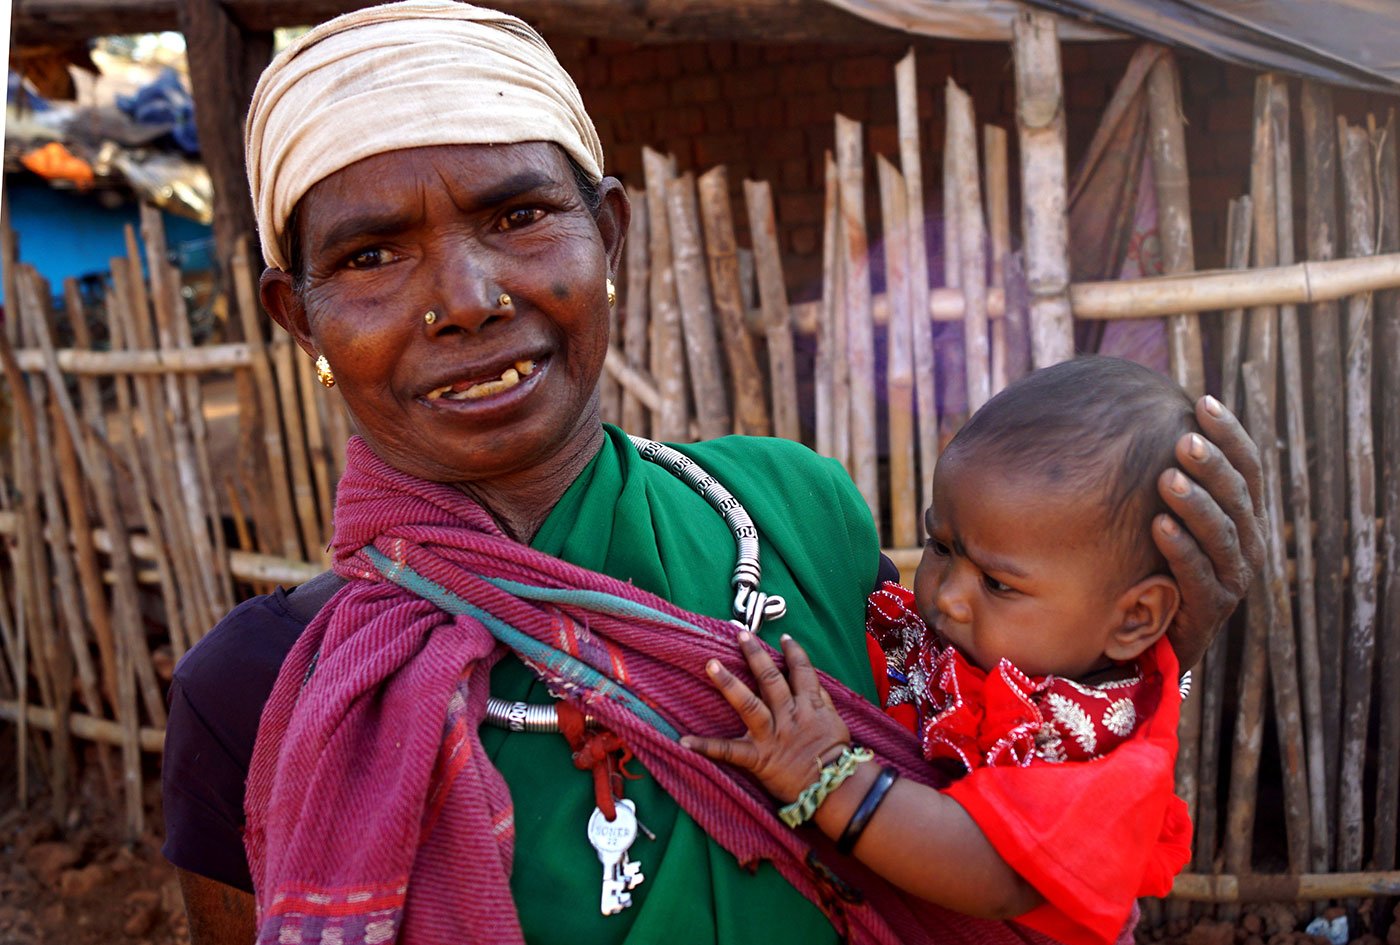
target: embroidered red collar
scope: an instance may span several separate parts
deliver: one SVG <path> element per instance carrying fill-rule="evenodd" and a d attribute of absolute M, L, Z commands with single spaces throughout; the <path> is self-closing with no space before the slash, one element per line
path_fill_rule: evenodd
<path fill-rule="evenodd" d="M 1056 676 L 1029 677 L 1005 658 L 989 672 L 977 668 L 952 647 L 939 647 L 917 613 L 912 592 L 891 581 L 871 596 L 867 610 L 867 631 L 885 653 L 890 683 L 887 709 L 906 704 L 916 710 L 915 731 L 929 760 L 954 759 L 969 771 L 987 765 L 1026 766 L 1036 760 L 1052 763 L 1093 760 L 1104 756 L 1130 737 L 1139 723 L 1153 711 L 1160 696 L 1160 686 L 1144 685 L 1143 667 L 1139 665 L 1131 678 L 1092 685 Z"/>

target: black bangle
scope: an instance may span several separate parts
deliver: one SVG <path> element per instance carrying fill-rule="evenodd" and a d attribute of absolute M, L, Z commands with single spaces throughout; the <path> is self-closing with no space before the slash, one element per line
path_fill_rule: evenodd
<path fill-rule="evenodd" d="M 884 766 L 874 782 L 868 790 L 837 841 L 837 852 L 843 855 L 849 855 L 880 805 L 899 776 L 897 770 L 891 766 Z"/>

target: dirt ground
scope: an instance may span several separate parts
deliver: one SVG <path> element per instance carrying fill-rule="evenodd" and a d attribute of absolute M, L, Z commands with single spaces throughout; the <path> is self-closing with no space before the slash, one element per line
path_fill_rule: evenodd
<path fill-rule="evenodd" d="M 148 817 L 153 825 L 138 844 L 123 843 L 121 817 L 113 798 L 90 777 L 62 825 L 55 820 L 48 797 L 34 797 L 26 811 L 17 809 L 13 779 L 6 776 L 0 786 L 0 945 L 189 945 L 188 928 L 174 871 L 160 854 L 157 782 L 148 783 Z M 1138 945 L 1334 945 L 1324 938 L 1303 933 L 1314 912 L 1309 906 L 1246 906 L 1237 919 L 1222 921 L 1206 918 L 1144 921 L 1137 932 Z M 1395 918 L 1385 939 L 1369 933 L 1349 936 L 1350 945 L 1400 945 L 1400 905 L 1395 905 Z M 1363 912 L 1361 926 L 1370 926 L 1370 915 Z M 13 763 L 0 768 L 13 773 Z"/>

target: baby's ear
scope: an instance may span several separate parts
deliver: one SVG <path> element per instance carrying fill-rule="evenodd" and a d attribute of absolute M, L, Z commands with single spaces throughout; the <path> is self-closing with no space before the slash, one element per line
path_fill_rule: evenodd
<path fill-rule="evenodd" d="M 1175 582 L 1165 575 L 1154 575 L 1139 581 L 1123 593 L 1119 600 L 1120 623 L 1110 636 L 1105 653 L 1111 660 L 1122 662 L 1133 660 L 1160 638 L 1170 625 L 1180 604 L 1180 592 Z"/>

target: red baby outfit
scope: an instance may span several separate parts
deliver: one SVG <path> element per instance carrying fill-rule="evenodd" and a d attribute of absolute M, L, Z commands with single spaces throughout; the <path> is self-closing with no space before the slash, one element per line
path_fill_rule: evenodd
<path fill-rule="evenodd" d="M 940 647 L 919 618 L 911 591 L 890 582 L 869 598 L 866 643 L 886 711 L 920 737 L 926 757 L 968 773 L 944 790 L 967 811 L 1000 855 L 1045 898 L 1046 903 L 1015 921 L 1071 945 L 1115 942 L 1123 936 L 1137 896 L 1164 896 L 1189 858 L 1191 826 L 1184 803 L 1173 794 L 1180 701 L 1175 654 L 1164 637 L 1136 660 L 1134 677 L 1091 686 L 1055 676 L 1028 677 L 1006 659 L 988 673 L 972 665 L 952 647 Z"/>

